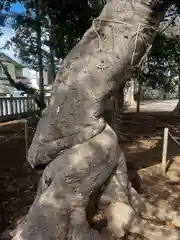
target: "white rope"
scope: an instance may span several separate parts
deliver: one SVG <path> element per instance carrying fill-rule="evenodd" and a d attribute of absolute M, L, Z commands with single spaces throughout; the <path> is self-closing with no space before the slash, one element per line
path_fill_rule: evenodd
<path fill-rule="evenodd" d="M 131 62 L 131 66 L 133 66 L 134 59 L 137 47 L 137 44 L 140 31 L 141 27 L 141 25 L 139 24 L 137 29 L 137 33 L 135 35 L 135 43 L 133 52 Z"/>

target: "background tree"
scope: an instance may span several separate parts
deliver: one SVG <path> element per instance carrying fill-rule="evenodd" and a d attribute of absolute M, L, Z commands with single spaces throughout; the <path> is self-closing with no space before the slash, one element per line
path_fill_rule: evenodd
<path fill-rule="evenodd" d="M 179 10 L 173 6 L 166 15 L 167 16 L 161 25 L 161 30 L 157 35 L 154 40 L 145 63 L 140 72 L 139 70 L 136 78 L 139 84 L 141 90 L 146 91 L 150 86 L 154 89 L 162 89 L 164 93 L 164 100 L 166 96 L 166 93 L 170 92 L 177 91 L 177 87 L 179 82 L 178 78 L 179 54 L 178 56 L 179 48 L 179 34 L 177 34 L 177 30 L 179 27 L 179 23 L 178 18 L 179 14 Z M 137 95 L 142 95 L 140 91 Z M 140 100 L 140 96 L 136 98 Z"/>
<path fill-rule="evenodd" d="M 169 30 L 173 23 L 177 23 L 176 19 L 178 18 L 179 14 L 179 10 L 177 6 L 173 5 L 167 10 L 165 17 L 160 25 L 160 31 L 154 41 L 153 40 L 152 48 L 149 48 L 148 53 L 145 57 L 144 62 L 141 62 L 142 66 L 141 65 L 141 70 L 139 69 L 134 73 L 134 77 L 129 80 L 120 91 L 119 94 L 117 93 L 114 100 L 115 111 L 114 116 L 120 116 L 123 112 L 126 107 L 134 107 L 136 99 L 137 105 L 137 112 L 141 111 L 140 110 L 140 103 L 143 92 L 148 91 L 148 87 L 156 88 L 157 86 L 162 89 L 166 92 L 175 90 L 174 86 L 174 81 L 171 80 L 173 83 L 173 85 L 166 81 L 170 81 L 170 75 L 168 79 L 166 75 L 167 71 L 161 71 L 161 85 L 158 80 L 154 76 L 151 80 L 152 75 L 148 77 L 147 71 L 148 72 L 148 62 L 150 66 L 153 61 L 153 67 L 151 65 L 151 73 L 153 69 L 154 75 L 160 75 L 158 70 L 159 66 L 157 63 L 154 63 L 155 55 L 157 55 L 156 50 L 161 51 L 161 56 L 158 58 L 161 58 L 161 62 L 167 62 L 167 58 L 162 56 L 165 51 L 164 47 L 165 43 L 161 46 L 159 42 L 159 36 L 166 34 L 167 36 L 167 31 Z M 169 46 L 165 46 L 165 48 L 170 48 L 169 55 L 171 51 L 175 51 Z M 152 59 L 151 55 L 154 55 Z M 162 78 L 164 74 L 164 79 Z M 160 45 L 160 49 L 159 46 Z"/>
<path fill-rule="evenodd" d="M 140 84 L 141 84 L 145 86 L 150 86 L 155 89 L 160 88 L 161 90 L 162 88 L 165 93 L 168 92 L 172 92 L 177 90 L 177 86 L 179 85 L 179 60 L 179 50 L 180 52 L 179 45 L 179 39 L 180 39 L 178 35 L 176 36 L 170 36 L 166 34 L 168 33 L 164 33 L 162 34 L 158 34 L 155 39 L 152 46 L 148 60 L 148 61 L 142 71 L 140 72 L 139 77 Z"/>

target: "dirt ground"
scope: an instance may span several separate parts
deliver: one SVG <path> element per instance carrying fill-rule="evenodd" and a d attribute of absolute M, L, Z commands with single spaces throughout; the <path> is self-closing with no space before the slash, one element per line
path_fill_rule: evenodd
<path fill-rule="evenodd" d="M 173 136 L 180 137 L 180 117 L 175 117 L 166 112 L 146 113 L 139 114 L 133 113 L 126 113 L 119 123 L 119 130 L 118 135 L 124 138 L 120 142 L 120 146 L 123 148 L 128 162 L 132 163 L 133 167 L 137 169 L 142 179 L 143 192 L 143 196 L 147 198 L 151 203 L 161 204 L 161 207 L 165 207 L 170 204 L 172 209 L 179 210 L 180 184 L 180 146 L 169 138 L 168 147 L 168 159 L 171 164 L 168 172 L 168 176 L 164 177 L 159 173 L 162 154 L 162 140 L 164 127 L 168 127 L 170 132 Z M 24 129 L 24 124 L 20 124 L 0 128 L 0 159 L 1 163 L 0 168 L 0 239 L 3 240 L 8 239 L 8 233 L 10 229 L 13 229 L 20 220 L 27 212 L 34 198 L 39 177 L 39 173 L 36 171 L 29 168 L 25 161 L 26 156 L 25 151 Z M 30 124 L 29 129 L 29 142 L 30 144 L 34 131 L 34 130 Z"/>
<path fill-rule="evenodd" d="M 24 124 L 15 124 L 10 126 L 0 128 L 0 239 L 3 240 L 8 239 L 7 235 L 7 231 L 15 226 L 22 216 L 26 214 L 34 198 L 38 178 L 38 174 L 27 165 L 25 161 L 26 159 L 25 143 L 24 130 Z M 31 141 L 34 130 L 29 126 L 29 142 Z"/>
<path fill-rule="evenodd" d="M 142 179 L 143 191 L 143 196 L 152 203 L 157 206 L 165 209 L 169 207 L 173 210 L 179 211 L 180 184 L 180 127 L 179 123 L 180 117 L 176 117 L 166 112 L 162 113 L 143 113 L 138 115 L 129 113 L 130 114 L 125 114 L 120 131 L 126 134 L 122 134 L 125 138 L 124 142 L 120 143 L 120 145 L 123 149 L 128 162 L 132 163 L 134 167 L 138 172 Z M 176 140 L 176 143 L 169 135 L 168 139 L 167 158 L 167 176 L 162 176 L 161 166 L 164 128 L 168 126 L 170 134 L 174 136 Z"/>

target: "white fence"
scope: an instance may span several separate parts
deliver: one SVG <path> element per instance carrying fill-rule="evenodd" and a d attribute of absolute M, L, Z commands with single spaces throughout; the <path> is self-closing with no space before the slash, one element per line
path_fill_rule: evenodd
<path fill-rule="evenodd" d="M 1 119 L 2 117 L 4 118 L 12 116 L 25 115 L 29 113 L 36 112 L 38 109 L 34 99 L 30 97 L 22 97 L 18 98 L 12 97 L 0 97 L 0 115 Z M 46 96 L 45 101 L 46 105 L 50 104 L 49 103 L 49 97 L 47 98 Z"/>

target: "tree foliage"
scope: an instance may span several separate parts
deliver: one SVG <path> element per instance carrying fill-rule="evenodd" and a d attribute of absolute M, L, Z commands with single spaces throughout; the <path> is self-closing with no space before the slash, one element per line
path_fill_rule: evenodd
<path fill-rule="evenodd" d="M 83 34 L 90 26 L 93 18 L 97 17 L 102 8 L 106 1 L 104 0 L 99 1 L 91 0 L 83 0 L 75 1 L 71 0 L 67 1 L 51 1 L 45 0 L 41 6 L 41 13 L 40 11 L 42 34 L 42 53 L 43 61 L 45 65 L 49 62 L 49 48 L 54 49 L 55 60 L 57 60 L 65 57 L 72 47 L 79 41 Z M 25 0 L 20 2 L 23 3 L 26 10 L 26 14 L 19 16 L 15 16 L 12 20 L 12 26 L 14 30 L 15 34 L 7 44 L 6 47 L 13 47 L 17 54 L 23 62 L 35 69 L 36 69 L 37 65 L 37 55 L 36 34 L 37 22 L 34 17 L 35 5 L 30 1 Z M 9 11 L 11 4 L 8 1 L 7 6 L 4 2 L 4 10 Z M 10 2 L 14 4 L 15 1 Z"/>
<path fill-rule="evenodd" d="M 153 44 L 148 61 L 145 66 L 140 73 L 140 79 L 141 83 L 145 83 L 148 85 L 152 86 L 154 88 L 160 87 L 167 91 L 173 90 L 175 85 L 177 84 L 176 79 L 176 78 L 179 73 L 179 41 L 179 37 L 168 37 L 167 35 L 163 34 L 158 34 Z"/>
<path fill-rule="evenodd" d="M 173 21 L 165 27 L 164 30 L 158 33 L 153 42 L 152 47 L 149 54 L 148 59 L 141 71 L 139 73 L 139 80 L 141 84 L 149 85 L 154 88 L 163 88 L 165 92 L 169 92 L 174 91 L 176 87 L 179 83 L 180 65 L 180 34 L 179 28 L 179 24 L 177 20 L 175 20 L 179 14 L 178 10 L 175 12 L 171 12 L 168 14 L 172 14 Z"/>

